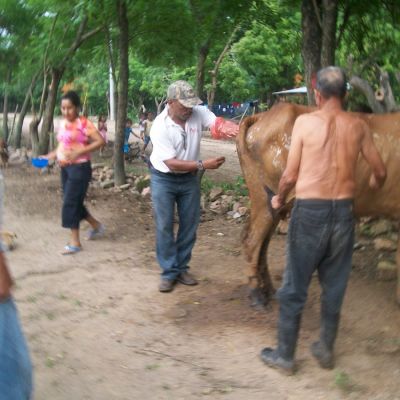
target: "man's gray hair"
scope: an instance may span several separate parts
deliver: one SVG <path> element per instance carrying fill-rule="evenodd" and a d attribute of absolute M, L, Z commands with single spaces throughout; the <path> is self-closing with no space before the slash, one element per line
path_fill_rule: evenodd
<path fill-rule="evenodd" d="M 317 89 L 325 99 L 329 99 L 331 97 L 336 97 L 342 99 L 344 98 L 346 93 L 347 87 L 347 80 L 345 72 L 341 68 L 334 66 L 329 66 L 318 71 L 317 76 L 317 82 L 316 87 Z"/>

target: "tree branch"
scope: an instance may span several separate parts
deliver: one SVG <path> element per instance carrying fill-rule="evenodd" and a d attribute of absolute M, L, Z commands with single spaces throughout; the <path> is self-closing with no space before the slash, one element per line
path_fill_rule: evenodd
<path fill-rule="evenodd" d="M 385 110 L 381 103 L 376 100 L 374 91 L 368 82 L 364 80 L 357 76 L 352 76 L 349 82 L 352 87 L 362 93 L 366 98 L 369 105 L 375 114 L 376 113 L 381 114 L 385 112 Z"/>
<path fill-rule="evenodd" d="M 380 83 L 382 88 L 384 92 L 384 97 L 383 101 L 385 105 L 386 111 L 389 112 L 397 111 L 400 109 L 399 108 L 396 103 L 390 83 L 389 79 L 389 75 L 388 72 L 379 67 L 378 66 L 380 73 Z"/>
<path fill-rule="evenodd" d="M 318 6 L 316 2 L 316 0 L 312 0 L 313 7 L 315 12 L 318 23 L 321 30 L 323 29 L 323 26 L 320 13 Z"/>
<path fill-rule="evenodd" d="M 100 26 L 84 34 L 84 31 L 86 27 L 88 19 L 88 16 L 84 16 L 79 26 L 74 40 L 59 64 L 58 68 L 62 68 L 68 60 L 81 45 L 85 41 L 99 32 L 103 29 L 103 25 Z"/>
<path fill-rule="evenodd" d="M 351 15 L 351 6 L 352 5 L 348 4 L 344 11 L 343 20 L 338 30 L 339 34 L 338 34 L 336 42 L 337 48 L 339 48 L 341 41 Z"/>

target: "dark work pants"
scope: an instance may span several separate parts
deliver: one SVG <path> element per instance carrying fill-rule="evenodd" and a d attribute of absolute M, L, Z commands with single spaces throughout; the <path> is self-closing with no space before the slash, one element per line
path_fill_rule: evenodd
<path fill-rule="evenodd" d="M 87 210 L 84 205 L 84 201 L 90 180 L 92 171 L 90 162 L 69 165 L 61 168 L 61 179 L 63 194 L 62 219 L 62 226 L 65 228 L 78 229 L 81 220 L 86 218 L 89 215 Z"/>
<path fill-rule="evenodd" d="M 279 331 L 287 330 L 293 346 L 284 347 L 287 351 L 281 355 L 288 359 L 293 358 L 302 311 L 307 298 L 307 293 L 313 272 L 317 270 L 322 290 L 321 303 L 321 336 L 326 335 L 325 340 L 328 347 L 333 347 L 339 320 L 340 312 L 351 268 L 354 237 L 353 201 L 349 199 L 339 200 L 304 200 L 298 199 L 295 203 L 291 216 L 287 242 L 287 261 L 282 288 L 277 292 L 280 304 Z M 328 335 L 324 334 L 329 330 Z"/>

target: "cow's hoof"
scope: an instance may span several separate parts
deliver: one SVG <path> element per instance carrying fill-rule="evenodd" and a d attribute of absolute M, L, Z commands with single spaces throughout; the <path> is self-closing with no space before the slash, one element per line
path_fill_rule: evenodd
<path fill-rule="evenodd" d="M 253 307 L 260 310 L 264 310 L 269 304 L 269 303 L 271 296 L 268 296 L 262 289 L 258 288 L 253 288 L 255 289 L 250 289 L 249 298 L 250 296 L 251 303 L 251 307 Z"/>

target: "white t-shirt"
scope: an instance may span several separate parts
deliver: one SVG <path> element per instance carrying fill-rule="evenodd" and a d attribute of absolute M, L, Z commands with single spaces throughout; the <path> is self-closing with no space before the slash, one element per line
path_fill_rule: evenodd
<path fill-rule="evenodd" d="M 212 126 L 215 121 L 216 116 L 204 106 L 195 106 L 191 116 L 186 122 L 184 129 L 170 118 L 168 114 L 168 104 L 161 114 L 156 117 L 151 127 L 150 136 L 153 145 L 153 149 L 150 160 L 154 168 L 159 171 L 166 173 L 171 171 L 163 161 L 175 158 L 179 160 L 191 161 L 198 160 L 199 157 L 201 137 L 203 128 L 208 128 Z"/>

